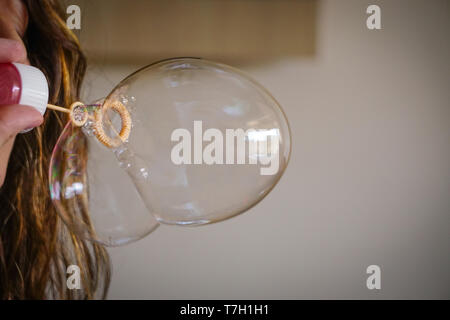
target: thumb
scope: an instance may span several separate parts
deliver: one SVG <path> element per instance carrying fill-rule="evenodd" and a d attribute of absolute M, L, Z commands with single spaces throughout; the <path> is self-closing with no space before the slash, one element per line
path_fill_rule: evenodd
<path fill-rule="evenodd" d="M 38 111 L 33 108 L 28 106 L 18 105 L 6 105 L 4 106 L 0 106 L 0 146 L 7 141 L 10 137 L 15 135 L 21 131 L 33 128 L 40 125 L 43 121 L 43 117 Z"/>

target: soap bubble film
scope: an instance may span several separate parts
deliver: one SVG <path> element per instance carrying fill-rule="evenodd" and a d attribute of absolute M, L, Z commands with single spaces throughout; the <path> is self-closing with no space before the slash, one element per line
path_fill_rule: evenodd
<path fill-rule="evenodd" d="M 176 58 L 158 62 L 141 69 L 127 77 L 114 88 L 97 110 L 89 111 L 92 115 L 80 131 L 68 124 L 54 152 L 51 170 L 53 199 L 65 222 L 86 237 L 111 245 L 123 244 L 141 238 L 155 229 L 158 223 L 174 225 L 201 225 L 224 220 L 246 211 L 265 197 L 281 178 L 289 160 L 291 144 L 289 126 L 281 107 L 265 88 L 240 71 L 225 65 L 195 58 Z M 82 143 L 89 143 L 89 153 L 87 160 L 76 147 Z M 125 124 L 130 125 L 129 135 L 124 138 L 119 137 Z M 101 115 L 101 126 L 95 125 L 94 117 Z M 118 112 L 122 107 L 129 116 L 129 120 Z M 83 209 L 89 207 L 89 213 Z"/>
<path fill-rule="evenodd" d="M 131 180 L 121 169 L 109 150 L 94 139 L 92 133 L 84 132 L 70 122 L 66 126 L 53 152 L 50 169 L 50 187 L 52 200 L 64 222 L 75 232 L 82 237 L 110 246 L 123 245 L 138 240 L 152 232 L 159 224 L 144 205 Z M 88 145 L 88 151 L 83 147 Z"/>
<path fill-rule="evenodd" d="M 132 114 L 133 126 L 129 140 L 116 151 L 117 159 L 133 180 L 143 200 L 153 209 L 152 213 L 161 223 L 174 224 L 204 224 L 222 220 L 243 212 L 263 198 L 279 180 L 287 164 L 290 152 L 290 136 L 288 123 L 278 103 L 264 88 L 242 72 L 225 65 L 194 58 L 181 58 L 162 61 L 139 70 L 121 82 L 104 101 L 106 105 L 120 100 Z M 246 133 L 243 138 L 245 146 L 239 145 L 238 138 L 234 138 L 234 147 L 226 136 L 227 130 L 241 130 Z M 209 145 L 219 138 L 223 147 L 217 147 L 212 153 L 215 162 L 211 164 L 205 158 Z M 179 134 L 190 133 L 184 149 L 176 148 L 182 139 Z M 205 137 L 209 128 L 215 137 Z M 244 151 L 244 163 L 237 159 Z M 190 163 L 179 163 L 180 157 Z M 256 142 L 259 148 L 251 151 Z M 268 163 L 272 159 L 272 173 Z M 265 145 L 266 140 L 274 143 Z"/>

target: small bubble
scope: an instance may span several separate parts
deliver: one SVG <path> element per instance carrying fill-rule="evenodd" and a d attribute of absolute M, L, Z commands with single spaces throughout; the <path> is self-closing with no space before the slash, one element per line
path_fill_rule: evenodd
<path fill-rule="evenodd" d="M 123 169 L 127 169 L 131 167 L 131 163 L 127 161 L 119 161 L 119 166 Z"/>
<path fill-rule="evenodd" d="M 140 170 L 139 170 L 141 174 L 142 177 L 146 179 L 148 178 L 149 174 L 147 168 L 140 168 Z"/>
<path fill-rule="evenodd" d="M 82 128 L 83 132 L 87 135 L 90 136 L 94 136 L 95 132 L 93 124 L 94 124 L 94 121 L 90 119 L 88 119 L 84 126 Z"/>

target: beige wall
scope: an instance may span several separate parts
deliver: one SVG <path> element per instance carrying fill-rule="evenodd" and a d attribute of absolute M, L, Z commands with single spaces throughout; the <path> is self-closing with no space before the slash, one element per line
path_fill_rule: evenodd
<path fill-rule="evenodd" d="M 284 6 L 295 8 L 303 6 L 313 17 L 305 26 L 293 24 L 289 31 L 284 30 L 283 40 L 293 43 L 279 52 L 249 60 L 245 53 L 255 49 L 249 46 L 217 58 L 241 67 L 268 88 L 284 107 L 292 128 L 293 150 L 290 164 L 282 180 L 267 198 L 245 214 L 218 224 L 196 228 L 161 227 L 148 237 L 132 245 L 110 250 L 115 269 L 109 298 L 172 298 L 185 299 L 269 298 L 450 298 L 450 72 L 448 60 L 450 56 L 450 1 L 399 1 L 331 0 L 299 5 L 296 1 L 283 1 Z M 142 64 L 148 49 L 149 59 L 161 55 L 195 51 L 192 46 L 177 46 L 164 38 L 168 50 L 141 45 L 136 60 L 128 58 L 133 51 L 109 48 L 102 54 L 100 46 L 92 47 L 91 55 L 96 63 L 91 65 L 85 92 L 86 100 L 106 95 L 115 83 Z M 382 31 L 369 31 L 365 26 L 365 8 L 375 2 L 382 8 Z M 380 265 L 382 272 L 382 291 L 367 291 L 365 268 L 372 264 Z M 136 32 L 143 33 L 141 22 L 120 23 L 121 32 L 133 32 L 131 26 L 139 27 Z M 208 52 L 215 58 L 214 49 L 219 39 L 202 55 L 209 58 Z M 109 47 L 114 41 L 116 34 L 105 34 L 105 38 Z M 89 45 L 89 29 L 80 31 Z M 275 11 L 274 21 L 281 21 Z M 256 40 L 262 35 L 254 31 Z M 177 33 L 176 23 L 171 32 Z M 107 26 L 108 20 L 98 22 Z M 158 30 L 163 37 L 166 30 Z M 241 1 L 255 3 L 268 1 Z"/>

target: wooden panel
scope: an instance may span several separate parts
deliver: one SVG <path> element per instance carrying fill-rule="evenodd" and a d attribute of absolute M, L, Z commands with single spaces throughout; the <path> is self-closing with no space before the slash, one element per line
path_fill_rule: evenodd
<path fill-rule="evenodd" d="M 157 0 L 150 1 L 140 0 L 105 0 L 87 1 L 70 1 L 81 6 L 82 26 L 79 34 L 82 42 L 90 58 L 104 62 L 127 62 L 131 60 L 138 61 L 176 56 L 199 56 L 224 60 L 248 60 L 274 58 L 289 56 L 312 56 L 315 52 L 316 22 L 317 1 L 311 0 Z"/>

